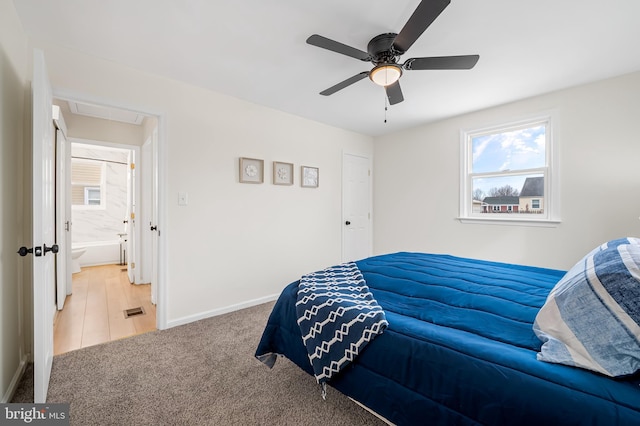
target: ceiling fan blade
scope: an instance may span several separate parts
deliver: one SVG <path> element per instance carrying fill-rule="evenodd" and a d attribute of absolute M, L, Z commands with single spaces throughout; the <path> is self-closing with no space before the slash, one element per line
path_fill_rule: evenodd
<path fill-rule="evenodd" d="M 369 72 L 364 71 L 341 82 L 319 93 L 321 94 L 319 95 L 328 96 L 353 84 L 363 79 L 368 76 Z"/>
<path fill-rule="evenodd" d="M 450 3 L 451 0 L 422 0 L 399 34 L 396 37 L 393 45 L 396 50 L 402 53 L 406 52 L 421 35 Z"/>
<path fill-rule="evenodd" d="M 479 59 L 479 55 L 462 55 L 460 56 L 430 57 L 416 58 L 409 59 L 401 66 L 407 70 L 441 70 L 470 69 L 475 66 Z"/>
<path fill-rule="evenodd" d="M 327 38 L 316 34 L 311 36 L 305 41 L 309 44 L 351 57 L 365 61 L 369 61 L 371 59 L 368 53 L 336 41 Z"/>
<path fill-rule="evenodd" d="M 390 105 L 394 105 L 403 101 L 404 99 L 402 91 L 398 80 L 396 82 L 392 84 L 385 87 L 386 92 Z"/>

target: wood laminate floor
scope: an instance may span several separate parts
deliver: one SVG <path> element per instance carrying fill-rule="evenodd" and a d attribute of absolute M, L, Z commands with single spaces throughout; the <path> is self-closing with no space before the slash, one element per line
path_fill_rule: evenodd
<path fill-rule="evenodd" d="M 73 294 L 66 297 L 63 311 L 58 311 L 54 324 L 54 355 L 154 330 L 156 330 L 156 308 L 151 302 L 151 288 L 150 284 L 134 285 L 129 283 L 125 265 L 106 265 L 82 268 L 81 272 L 73 274 Z M 124 310 L 142 307 L 145 313 L 125 319 Z"/>

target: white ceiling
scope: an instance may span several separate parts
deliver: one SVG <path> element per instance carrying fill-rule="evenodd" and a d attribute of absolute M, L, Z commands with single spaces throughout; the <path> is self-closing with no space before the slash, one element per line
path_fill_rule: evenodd
<path fill-rule="evenodd" d="M 406 71 L 400 80 L 406 101 L 389 107 L 385 124 L 385 90 L 365 79 L 331 96 L 319 96 L 319 92 L 373 66 L 358 60 L 306 44 L 307 37 L 316 33 L 365 51 L 370 38 L 385 32 L 399 32 L 418 4 L 419 0 L 244 0 L 240 1 L 202 0 L 13 0 L 26 33 L 96 56 L 338 127 L 369 135 L 379 135 L 443 118 L 605 78 L 640 70 L 640 0 L 454 0 L 400 60 L 413 57 L 479 54 L 481 59 L 473 70 L 435 71 Z"/>

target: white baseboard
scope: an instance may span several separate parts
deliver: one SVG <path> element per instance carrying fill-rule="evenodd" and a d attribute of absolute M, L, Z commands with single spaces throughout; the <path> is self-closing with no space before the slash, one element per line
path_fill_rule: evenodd
<path fill-rule="evenodd" d="M 172 320 L 167 322 L 167 328 L 170 328 L 190 323 L 196 321 L 220 315 L 246 308 L 277 300 L 280 294 L 279 293 L 251 300 L 236 304 L 193 315 Z"/>
<path fill-rule="evenodd" d="M 27 357 L 22 355 L 20 362 L 16 371 L 10 383 L 8 388 L 2 397 L 1 403 L 8 403 L 12 398 L 14 394 L 17 389 L 21 379 L 25 371 L 27 363 Z"/>

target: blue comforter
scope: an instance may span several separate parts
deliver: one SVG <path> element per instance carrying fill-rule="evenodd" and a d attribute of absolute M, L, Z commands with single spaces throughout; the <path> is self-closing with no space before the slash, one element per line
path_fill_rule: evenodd
<path fill-rule="evenodd" d="M 332 386 L 397 424 L 524 425 L 558 424 L 569 425 L 640 425 L 640 381 L 637 376 L 614 380 L 582 369 L 538 361 L 535 357 L 541 346 L 532 329 L 534 318 L 556 282 L 565 274 L 561 271 L 468 259 L 444 255 L 413 253 L 396 253 L 366 259 L 356 262 L 373 295 L 385 312 L 389 325 L 383 334 L 374 339 L 350 365 L 331 379 Z M 298 283 L 292 283 L 283 291 L 270 317 L 255 355 L 278 353 L 283 355 L 313 375 L 296 320 L 295 306 Z"/>

